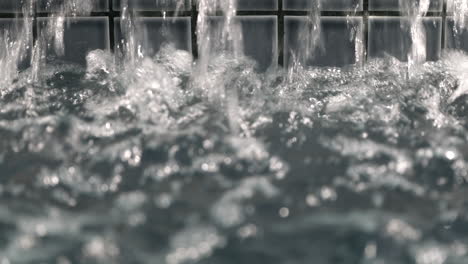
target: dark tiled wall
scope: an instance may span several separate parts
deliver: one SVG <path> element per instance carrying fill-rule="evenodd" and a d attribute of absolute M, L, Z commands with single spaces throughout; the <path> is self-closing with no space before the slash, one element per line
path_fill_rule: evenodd
<path fill-rule="evenodd" d="M 320 38 L 321 46 L 315 52 L 315 56 L 306 63 L 311 65 L 322 66 L 342 66 L 356 62 L 356 43 L 356 34 L 362 33 L 368 57 L 379 57 L 388 54 L 404 60 L 411 45 L 406 19 L 402 17 L 398 9 L 398 0 L 320 0 L 322 7 L 322 30 Z M 309 0 L 238 0 L 239 6 L 238 20 L 243 31 L 243 39 L 246 55 L 257 61 L 260 70 L 266 69 L 269 65 L 280 63 L 287 64 L 290 60 L 290 55 L 296 51 L 301 44 L 297 42 L 298 28 L 305 22 Z M 129 0 L 130 5 L 142 16 L 142 31 L 145 37 L 147 54 L 155 54 L 164 42 L 173 42 L 176 47 L 190 51 L 196 55 L 196 41 L 195 27 L 197 10 L 191 10 L 195 3 L 187 0 L 180 6 L 178 14 L 174 12 L 177 6 L 175 0 Z M 63 59 L 83 63 L 86 53 L 91 49 L 99 48 L 112 49 L 121 39 L 119 18 L 120 12 L 120 0 L 95 0 L 95 10 L 90 17 L 72 18 L 65 29 L 65 43 L 66 53 Z M 427 34 L 427 58 L 435 61 L 440 55 L 442 48 L 458 48 L 468 51 L 468 32 L 454 32 L 450 6 L 446 7 L 442 0 L 431 0 L 431 9 L 424 21 Z M 0 24 L 0 29 L 17 21 L 14 17 L 20 16 L 21 0 L 0 0 L 0 16 L 4 22 Z M 37 10 L 39 10 L 38 29 L 48 20 L 48 12 L 53 12 L 55 5 L 46 10 L 44 0 L 38 0 Z M 54 0 L 58 3 L 63 1 Z"/>

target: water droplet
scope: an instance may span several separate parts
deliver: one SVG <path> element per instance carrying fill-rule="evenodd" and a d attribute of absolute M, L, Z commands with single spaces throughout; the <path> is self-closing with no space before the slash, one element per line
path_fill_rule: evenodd
<path fill-rule="evenodd" d="M 171 204 L 173 199 L 170 194 L 164 193 L 156 197 L 154 201 L 156 205 L 160 208 L 165 209 L 169 208 Z"/>
<path fill-rule="evenodd" d="M 456 157 L 457 156 L 455 152 L 453 151 L 448 151 L 445 153 L 445 157 L 449 160 L 454 160 Z"/>
<path fill-rule="evenodd" d="M 369 259 L 373 259 L 376 258 L 377 254 L 377 246 L 375 242 L 369 242 L 365 247 L 364 252 L 365 258 Z"/>
<path fill-rule="evenodd" d="M 289 209 L 285 207 L 282 207 L 281 209 L 280 207 L 279 214 L 281 218 L 285 218 L 289 217 L 290 213 Z"/>
<path fill-rule="evenodd" d="M 238 236 L 245 239 L 246 238 L 252 237 L 257 235 L 257 229 L 256 225 L 252 224 L 249 224 L 244 226 L 240 228 L 239 228 L 238 232 Z"/>
<path fill-rule="evenodd" d="M 315 195 L 311 194 L 310 194 L 306 196 L 306 202 L 308 206 L 312 207 L 316 207 L 320 205 L 320 201 L 319 200 Z"/>
<path fill-rule="evenodd" d="M 329 187 L 322 187 L 320 191 L 321 198 L 324 200 L 329 200 L 333 201 L 337 199 L 337 194 L 335 190 Z"/>

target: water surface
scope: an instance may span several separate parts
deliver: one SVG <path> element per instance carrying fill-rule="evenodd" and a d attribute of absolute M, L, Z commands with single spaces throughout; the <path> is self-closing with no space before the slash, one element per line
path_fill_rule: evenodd
<path fill-rule="evenodd" d="M 253 60 L 222 54 L 210 59 L 205 77 L 201 78 L 190 54 L 167 45 L 156 56 L 119 64 L 112 54 L 98 50 L 89 53 L 87 68 L 55 61 L 42 68 L 37 81 L 31 81 L 30 69 L 23 71 L 8 85 L 0 89 L 0 253 L 3 263 L 244 263 L 415 263 L 419 264 L 466 263 L 468 259 L 468 223 L 466 186 L 468 161 L 467 84 L 468 55 L 449 51 L 440 62 L 421 63 L 408 74 L 408 65 L 390 58 L 371 61 L 365 65 L 345 68 L 308 68 L 296 66 L 288 70 L 272 69 L 266 73 L 257 73 Z"/>

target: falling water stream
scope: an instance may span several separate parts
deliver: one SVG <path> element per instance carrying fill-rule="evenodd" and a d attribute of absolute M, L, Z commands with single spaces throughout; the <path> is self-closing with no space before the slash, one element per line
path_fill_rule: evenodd
<path fill-rule="evenodd" d="M 410 32 L 412 45 L 411 50 L 408 55 L 408 66 L 410 74 L 413 70 L 410 68 L 415 66 L 415 64 L 420 64 L 426 60 L 426 56 L 427 52 L 426 47 L 426 34 L 423 22 L 423 18 L 429 10 L 430 0 L 421 0 L 417 1 L 413 0 L 410 1 L 406 0 L 399 0 L 399 5 L 404 12 L 408 18 L 409 22 Z"/>
<path fill-rule="evenodd" d="M 426 36 L 422 21 L 429 8 L 429 1 L 400 1 L 413 42 L 406 63 L 393 58 L 373 59 L 343 68 L 308 67 L 306 62 L 321 45 L 320 2 L 316 2 L 299 37 L 301 45 L 288 69 L 272 66 L 265 73 L 257 71 L 256 62 L 244 55 L 242 31 L 236 16 L 237 0 L 199 0 L 197 25 L 198 59 L 166 42 L 154 57 L 147 53 L 138 15 L 127 0 L 122 0 L 120 24 L 124 40 L 117 43 L 116 51 L 94 50 L 86 54 L 87 67 L 59 61 L 65 50 L 64 32 L 70 19 L 90 13 L 94 8 L 94 0 L 51 1 L 44 8 L 52 14 L 33 40 L 34 0 L 26 0 L 19 24 L 0 34 L 0 264 L 140 263 L 183 264 L 189 263 L 370 264 L 468 264 L 468 55 L 459 50 L 446 51 L 438 62 L 426 62 Z M 466 32 L 468 8 L 465 1 L 453 0 L 456 33 Z M 356 53 L 364 53 L 362 32 L 355 30 Z"/>
<path fill-rule="evenodd" d="M 299 36 L 299 43 L 301 43 L 301 47 L 298 51 L 298 54 L 294 54 L 293 63 L 299 63 L 303 65 L 309 60 L 315 56 L 314 52 L 319 48 L 323 48 L 323 44 L 320 43 L 321 37 L 321 24 L 320 18 L 321 4 L 320 0 L 312 0 L 310 4 L 309 13 L 306 22 L 301 29 Z"/>

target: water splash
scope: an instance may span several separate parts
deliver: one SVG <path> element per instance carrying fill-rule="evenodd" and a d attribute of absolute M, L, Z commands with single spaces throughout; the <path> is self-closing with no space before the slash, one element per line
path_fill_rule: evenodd
<path fill-rule="evenodd" d="M 32 17 L 35 3 L 33 0 L 29 0 L 25 2 L 22 12 L 23 12 L 23 19 L 16 19 L 13 25 L 10 25 L 10 28 L 4 29 L 0 34 L 0 85 L 5 88 L 10 86 L 18 77 L 20 64 L 24 62 L 31 47 L 32 39 L 32 26 L 33 22 Z"/>
<path fill-rule="evenodd" d="M 227 52 L 231 54 L 235 57 L 239 57 L 243 53 L 242 40 L 242 36 L 240 26 L 235 20 L 237 9 L 237 0 L 200 0 L 198 3 L 198 7 L 199 13 L 197 19 L 197 33 L 199 61 L 199 70 L 201 75 L 206 75 L 210 58 L 217 53 L 223 52 Z M 212 17 L 217 12 L 221 12 L 222 16 L 217 18 Z"/>
<path fill-rule="evenodd" d="M 298 43 L 300 43 L 300 46 L 296 54 L 293 54 L 293 65 L 306 65 L 307 61 L 313 58 L 317 49 L 322 47 L 321 40 L 321 2 L 318 0 L 314 0 L 309 3 L 310 7 L 308 10 L 308 14 L 306 22 L 301 28 L 299 32 L 299 38 Z"/>
<path fill-rule="evenodd" d="M 237 90 L 229 87 L 229 83 L 233 80 L 220 76 L 225 76 L 225 66 L 219 63 L 216 58 L 220 56 L 230 57 L 233 61 L 242 57 L 243 53 L 243 42 L 240 22 L 236 20 L 237 4 L 237 0 L 201 0 L 197 3 L 199 12 L 197 20 L 198 59 L 197 64 L 197 71 L 199 75 L 197 78 L 197 86 L 214 102 L 220 103 L 226 110 L 229 115 L 229 124 L 231 131 L 235 134 L 239 134 L 238 113 L 238 95 Z M 221 11 L 222 17 L 213 17 L 216 13 Z"/>
<path fill-rule="evenodd" d="M 9 87 L 14 80 L 18 78 L 19 68 L 20 64 L 26 59 L 27 53 L 31 46 L 32 38 L 32 33 L 29 26 L 32 25 L 31 19 L 26 15 L 19 24 L 18 20 L 12 27 L 20 27 L 20 30 L 5 30 L 0 33 L 0 70 L 1 74 L 0 83 L 1 87 Z"/>
<path fill-rule="evenodd" d="M 454 14 L 455 30 L 456 33 L 459 33 L 467 28 L 468 28 L 468 2 L 461 0 L 448 0 L 448 10 L 453 10 Z"/>
<path fill-rule="evenodd" d="M 429 10 L 430 0 L 413 0 L 409 1 L 405 0 L 399 0 L 400 9 L 404 12 L 407 17 L 409 25 L 409 29 L 412 43 L 411 49 L 408 54 L 408 70 L 411 76 L 415 64 L 423 63 L 426 59 L 427 52 L 426 35 L 426 31 L 424 27 L 423 19 Z"/>
<path fill-rule="evenodd" d="M 120 25 L 123 37 L 121 43 L 117 43 L 117 49 L 120 53 L 121 59 L 131 67 L 141 59 L 142 59 L 144 55 L 143 46 L 143 37 L 138 22 L 138 18 L 135 17 L 135 13 L 129 5 L 128 0 L 122 0 L 121 3 L 121 10 Z"/>
<path fill-rule="evenodd" d="M 467 163 L 463 94 L 449 101 L 458 87 L 460 75 L 446 66 L 464 61 L 458 54 L 446 56 L 441 62 L 422 63 L 411 80 L 405 78 L 406 62 L 375 60 L 365 65 L 346 69 L 326 68 L 303 68 L 287 82 L 281 70 L 260 76 L 249 61 L 221 55 L 215 60 L 220 71 L 210 74 L 215 79 L 222 79 L 238 92 L 238 134 L 234 135 L 229 127 L 230 114 L 198 90 L 191 54 L 167 45 L 153 58 L 145 57 L 135 62 L 133 70 L 114 66 L 113 53 L 97 50 L 87 55 L 87 69 L 46 65 L 40 91 L 30 96 L 28 106 L 34 115 L 25 114 L 23 87 L 12 90 L 0 98 L 0 130 L 5 135 L 0 140 L 1 197 L 6 201 L 0 208 L 0 221 L 10 226 L 1 254 L 12 263 L 31 263 L 34 255 L 44 261 L 128 262 L 149 263 L 155 259 L 163 263 L 180 263 L 208 261 L 230 262 L 223 252 L 230 251 L 249 259 L 245 252 L 250 247 L 267 256 L 276 252 L 286 255 L 292 247 L 311 259 L 318 255 L 310 252 L 310 242 L 320 241 L 322 255 L 333 257 L 336 245 L 349 246 L 342 235 L 345 231 L 352 237 L 370 237 L 362 241 L 362 248 L 349 251 L 350 257 L 357 258 L 366 252 L 365 258 L 425 261 L 449 255 L 456 260 L 466 257 L 461 245 L 433 234 L 453 224 L 453 212 L 462 213 Z M 26 212 L 6 206 L 13 201 L 24 206 L 35 205 Z M 291 246 L 277 246 L 275 241 L 295 238 Z M 389 255 L 376 249 L 385 246 L 397 255 Z M 428 221 L 427 214 L 443 217 Z M 12 162 L 27 159 L 32 165 Z"/>
<path fill-rule="evenodd" d="M 66 24 L 69 19 L 78 16 L 87 16 L 94 10 L 96 5 L 94 0 L 73 0 L 62 2 L 64 1 L 52 0 L 48 0 L 45 4 L 45 10 L 49 12 L 53 12 L 49 20 L 46 25 L 46 29 L 40 33 L 45 34 L 45 38 L 48 43 L 53 42 L 54 52 L 59 56 L 63 56 L 65 52 L 64 41 L 64 33 Z"/>
<path fill-rule="evenodd" d="M 458 0 L 449 0 L 447 4 L 447 8 L 449 11 L 453 11 L 453 29 L 455 45 L 455 48 L 459 48 L 463 46 L 463 34 L 468 28 L 468 4 L 466 1 Z"/>
<path fill-rule="evenodd" d="M 38 30 L 38 36 L 33 48 L 31 62 L 32 68 L 31 79 L 34 81 L 40 81 L 40 72 L 46 63 L 51 51 L 54 52 L 55 56 L 61 57 L 65 54 L 64 37 L 66 24 L 72 19 L 78 15 L 85 16 L 89 15 L 94 9 L 96 5 L 96 2 L 92 0 L 72 0 L 68 1 L 48 0 L 43 3 L 45 10 L 51 14 L 48 20 L 40 22 L 40 30 Z M 36 9 L 32 7 L 36 4 L 36 0 L 28 0 L 31 4 L 29 13 L 32 17 Z M 49 49 L 49 45 L 54 48 Z M 53 42 L 53 46 L 49 44 Z"/>

